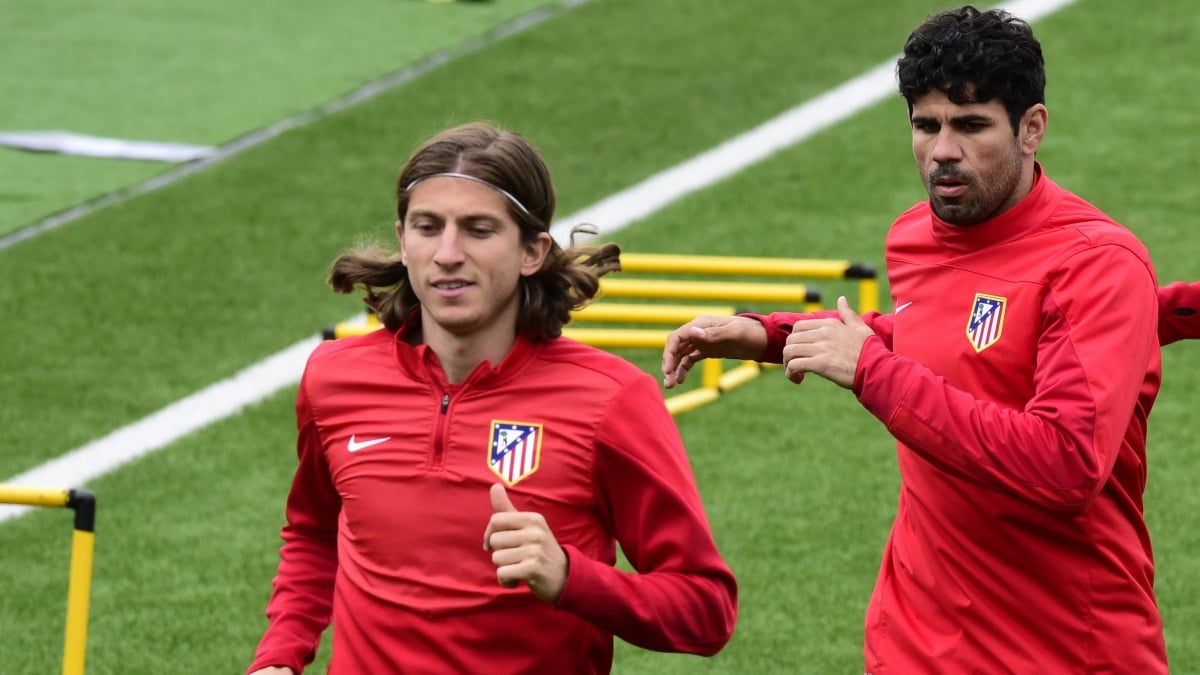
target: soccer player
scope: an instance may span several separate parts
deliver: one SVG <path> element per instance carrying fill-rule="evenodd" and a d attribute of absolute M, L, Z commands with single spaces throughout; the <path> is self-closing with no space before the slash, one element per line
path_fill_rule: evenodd
<path fill-rule="evenodd" d="M 1160 309 L 1158 329 L 1161 344 L 1166 345 L 1185 339 L 1200 339 L 1200 281 L 1189 284 L 1181 281 L 1172 283 L 1159 289 L 1159 299 Z"/>
<path fill-rule="evenodd" d="M 664 384 L 672 387 L 701 358 L 721 356 L 780 362 L 795 383 L 811 372 L 847 388 L 896 437 L 901 486 L 896 515 L 865 619 L 866 673 L 1166 673 L 1167 667 L 1162 624 L 1154 593 L 1154 564 L 1142 507 L 1146 476 L 1146 421 L 1160 384 L 1156 277 L 1146 250 L 1130 232 L 1095 207 L 1053 182 L 1035 156 L 1048 126 L 1042 50 L 1027 23 L 1004 12 L 967 6 L 932 15 L 910 34 L 898 64 L 899 90 L 907 101 L 914 156 L 929 198 L 899 215 L 886 236 L 886 262 L 895 310 L 858 316 L 841 297 L 836 312 L 696 319 L 673 332 L 663 353 Z"/>
<path fill-rule="evenodd" d="M 362 286 L 385 328 L 363 336 L 322 343 L 308 361 L 296 401 L 299 463 L 287 503 L 280 562 L 266 613 L 270 621 L 249 672 L 298 673 L 313 660 L 322 632 L 333 621 L 330 673 L 609 673 L 615 636 L 647 649 L 714 655 L 728 642 L 736 620 L 736 580 L 715 546 L 685 450 L 655 379 L 614 355 L 559 336 L 570 310 L 594 297 L 601 275 L 620 267 L 616 245 L 562 248 L 548 235 L 556 200 L 547 166 L 530 142 L 513 132 L 478 122 L 441 132 L 417 149 L 398 175 L 398 254 L 361 248 L 334 262 L 329 282 L 342 293 Z M 617 545 L 636 572 L 615 568 Z"/>

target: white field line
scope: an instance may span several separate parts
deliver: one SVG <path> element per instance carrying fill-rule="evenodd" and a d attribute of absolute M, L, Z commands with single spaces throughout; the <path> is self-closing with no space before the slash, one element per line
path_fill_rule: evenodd
<path fill-rule="evenodd" d="M 0 133 L 0 146 L 35 152 L 57 153 L 89 157 L 134 159 L 146 161 L 181 162 L 190 161 L 211 156 L 217 152 L 215 147 L 188 144 L 102 137 L 62 130 L 38 131 L 16 131 Z"/>
<path fill-rule="evenodd" d="M 894 91 L 894 58 L 844 84 L 694 158 L 651 177 L 641 183 L 566 218 L 553 231 L 560 240 L 572 223 L 591 222 L 611 233 L 649 215 L 685 195 L 715 183 L 850 116 Z M 31 470 L 3 482 L 8 485 L 34 487 L 79 487 L 127 462 L 164 447 L 197 430 L 229 416 L 299 381 L 306 358 L 321 338 L 310 337 L 224 380 L 174 403 L 149 416 Z M 1016 15 L 1033 21 L 1077 0 L 1018 0 L 1003 6 Z M 0 504 L 0 523 L 27 512 L 31 507 Z"/>
<path fill-rule="evenodd" d="M 580 223 L 592 224 L 602 233 L 612 233 L 648 216 L 690 193 L 707 188 L 784 149 L 802 141 L 820 131 L 895 93 L 895 66 L 897 56 L 827 92 L 697 156 L 651 177 L 623 191 L 616 193 L 556 224 L 550 232 L 560 244 L 567 245 L 572 227 Z M 1077 0 L 1018 0 L 1002 5 L 1012 14 L 1032 22 Z"/>
<path fill-rule="evenodd" d="M 281 121 L 264 129 L 252 132 L 215 149 L 212 153 L 181 165 L 141 184 L 102 195 L 0 237 L 0 251 L 110 206 L 170 185 L 292 130 L 322 119 L 383 94 L 443 65 L 484 48 L 502 39 L 523 31 L 565 11 L 584 4 L 591 0 L 564 0 L 556 5 L 541 7 L 511 21 L 480 37 L 472 38 L 457 46 L 438 52 L 419 62 L 360 88 L 315 109 Z"/>

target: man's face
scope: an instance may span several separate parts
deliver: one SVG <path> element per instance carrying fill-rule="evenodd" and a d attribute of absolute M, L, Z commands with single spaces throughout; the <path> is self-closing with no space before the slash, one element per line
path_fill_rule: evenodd
<path fill-rule="evenodd" d="M 521 243 L 518 226 L 509 215 L 505 197 L 491 187 L 474 181 L 450 177 L 433 177 L 420 182 L 412 189 L 404 223 L 397 225 L 403 263 L 407 266 L 411 286 L 421 305 L 426 333 L 441 331 L 461 338 L 479 335 L 513 335 L 519 302 L 518 279 L 538 271 L 549 247 L 549 234 L 544 234 L 531 243 Z"/>
<path fill-rule="evenodd" d="M 1027 194 L 1032 185 L 1033 157 L 1044 126 L 1044 105 L 1033 106 L 1022 120 L 1018 133 L 1014 134 L 1004 107 L 997 99 L 983 103 L 955 104 L 942 92 L 934 90 L 915 100 L 910 117 L 914 155 L 934 211 L 943 221 L 962 226 L 975 225 L 1001 213 L 1014 205 Z M 1030 143 L 1028 120 L 1035 109 L 1040 109 L 1035 137 Z"/>

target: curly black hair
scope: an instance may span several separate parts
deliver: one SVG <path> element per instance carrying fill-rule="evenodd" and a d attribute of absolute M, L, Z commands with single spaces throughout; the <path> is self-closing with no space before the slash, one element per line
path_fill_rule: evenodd
<path fill-rule="evenodd" d="M 1006 110 L 1015 135 L 1018 131 L 1021 117 L 1033 105 L 1044 102 L 1045 76 L 1042 50 L 1028 23 L 1001 10 L 981 11 L 969 5 L 932 15 L 909 35 L 897 65 L 899 92 L 906 100 L 911 114 L 916 99 L 934 90 L 944 92 L 952 102 L 959 104 L 999 100 Z"/>

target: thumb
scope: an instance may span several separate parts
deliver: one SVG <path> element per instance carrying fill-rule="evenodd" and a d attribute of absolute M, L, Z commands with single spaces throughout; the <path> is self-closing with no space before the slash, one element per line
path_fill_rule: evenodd
<path fill-rule="evenodd" d="M 505 486 L 500 483 L 496 483 L 491 486 L 490 495 L 492 507 L 495 512 L 516 512 L 517 510 L 512 503 L 507 494 Z"/>
<path fill-rule="evenodd" d="M 859 316 L 850 306 L 845 296 L 839 296 L 837 301 L 838 313 L 844 325 L 856 327 L 866 325 Z"/>

